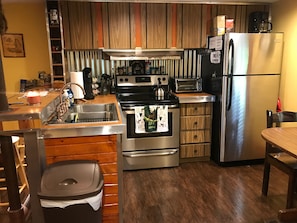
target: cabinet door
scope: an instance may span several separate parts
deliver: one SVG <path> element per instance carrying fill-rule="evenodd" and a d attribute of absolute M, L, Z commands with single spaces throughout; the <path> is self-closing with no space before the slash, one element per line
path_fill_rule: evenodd
<path fill-rule="evenodd" d="M 202 157 L 206 157 L 210 156 L 210 143 L 203 143 L 199 144 L 195 144 L 181 145 L 180 150 L 180 158 L 185 158 Z"/>
<path fill-rule="evenodd" d="M 125 3 L 108 3 L 108 5 L 105 5 L 104 9 L 108 11 L 108 20 L 105 20 L 103 25 L 104 25 L 103 29 L 107 31 L 104 35 L 109 34 L 108 38 L 104 38 L 104 44 L 108 44 L 106 41 L 109 41 L 109 47 L 110 48 L 114 49 L 119 48 L 125 48 L 123 49 L 131 48 L 131 30 L 130 23 L 131 23 L 129 15 L 130 11 L 130 5 Z"/>
<path fill-rule="evenodd" d="M 188 104 L 183 104 L 181 107 L 181 115 L 184 116 L 189 116 L 206 115 L 210 115 L 212 112 L 212 103 L 192 103 Z"/>
<path fill-rule="evenodd" d="M 181 131 L 180 136 L 180 144 L 193 143 L 199 143 L 210 142 L 211 138 L 211 131 L 209 130 L 195 130 L 191 131 Z"/>
<path fill-rule="evenodd" d="M 147 8 L 146 25 L 146 29 L 147 37 L 146 35 L 147 48 L 151 49 L 156 48 L 167 48 L 167 33 L 166 14 L 167 16 L 166 9 L 166 4 L 147 4 Z"/>
<path fill-rule="evenodd" d="M 210 129 L 211 121 L 211 116 L 209 115 L 205 116 L 182 116 L 181 119 L 180 125 L 181 130 L 191 130 L 206 129 Z"/>
<path fill-rule="evenodd" d="M 183 26 L 182 35 L 182 48 L 197 48 L 201 47 L 201 39 L 201 33 L 202 27 L 201 29 L 202 24 L 201 19 L 202 21 L 201 14 L 196 12 L 201 12 L 202 5 L 184 4 L 183 7 L 182 28 Z"/>

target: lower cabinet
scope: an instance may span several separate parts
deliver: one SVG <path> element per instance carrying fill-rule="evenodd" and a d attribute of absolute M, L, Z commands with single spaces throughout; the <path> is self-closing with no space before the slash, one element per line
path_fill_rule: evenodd
<path fill-rule="evenodd" d="M 103 197 L 103 223 L 112 223 L 119 222 L 119 175 L 121 176 L 118 171 L 117 144 L 117 135 L 110 135 L 106 136 L 75 137 L 71 138 L 63 138 L 45 139 L 45 147 L 47 164 L 65 160 L 98 160 L 104 178 Z"/>
<path fill-rule="evenodd" d="M 181 104 L 181 108 L 180 133 L 180 162 L 196 161 L 203 160 L 210 160 L 211 138 L 212 114 L 212 103 L 207 102 L 205 103 L 187 103 Z"/>

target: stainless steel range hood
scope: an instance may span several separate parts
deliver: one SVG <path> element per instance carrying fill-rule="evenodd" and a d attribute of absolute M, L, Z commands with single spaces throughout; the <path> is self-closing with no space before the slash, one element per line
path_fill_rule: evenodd
<path fill-rule="evenodd" d="M 170 59 L 174 60 L 178 59 L 182 59 L 183 57 L 184 50 L 182 49 L 130 49 L 103 49 L 103 59 L 108 60 L 155 60 Z"/>

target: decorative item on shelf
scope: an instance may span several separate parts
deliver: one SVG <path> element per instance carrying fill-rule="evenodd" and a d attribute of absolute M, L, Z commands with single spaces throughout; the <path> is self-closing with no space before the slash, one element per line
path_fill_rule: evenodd
<path fill-rule="evenodd" d="M 149 61 L 146 61 L 145 64 L 145 72 L 146 74 L 150 74 L 151 72 L 151 66 L 150 68 L 151 64 Z"/>
<path fill-rule="evenodd" d="M 129 66 L 133 67 L 132 68 L 132 74 L 145 74 L 145 61 L 143 60 L 131 60 L 133 61 L 129 61 Z"/>
<path fill-rule="evenodd" d="M 52 47 L 52 51 L 61 51 L 61 47 L 59 46 L 55 46 L 53 45 Z"/>
<path fill-rule="evenodd" d="M 106 74 L 102 74 L 101 81 L 100 94 L 102 95 L 106 95 L 110 93 L 111 83 L 111 79 L 110 75 Z"/>
<path fill-rule="evenodd" d="M 160 74 L 165 74 L 165 66 L 160 66 Z"/>
<path fill-rule="evenodd" d="M 58 14 L 58 10 L 56 9 L 51 9 L 50 12 L 50 23 L 51 25 L 55 25 L 59 24 L 59 19 L 57 18 L 59 18 Z"/>

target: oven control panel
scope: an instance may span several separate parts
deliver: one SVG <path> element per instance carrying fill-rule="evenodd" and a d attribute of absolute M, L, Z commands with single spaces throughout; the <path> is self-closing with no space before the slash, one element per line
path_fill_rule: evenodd
<path fill-rule="evenodd" d="M 161 85 L 168 85 L 168 75 L 120 75 L 116 77 L 116 85 L 120 87 L 123 86 L 151 86 L 158 85 L 159 81 L 161 82 Z"/>

